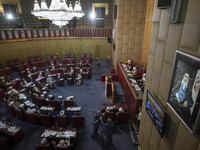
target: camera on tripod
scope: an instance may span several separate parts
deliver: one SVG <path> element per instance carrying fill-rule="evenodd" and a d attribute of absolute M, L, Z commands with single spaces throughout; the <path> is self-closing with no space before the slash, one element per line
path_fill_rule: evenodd
<path fill-rule="evenodd" d="M 100 75 L 100 74 L 104 72 L 102 71 L 101 66 L 101 62 L 99 60 L 96 66 L 97 66 L 95 73 L 96 74 Z"/>
<path fill-rule="evenodd" d="M 100 66 L 100 61 L 98 61 L 97 66 Z"/>

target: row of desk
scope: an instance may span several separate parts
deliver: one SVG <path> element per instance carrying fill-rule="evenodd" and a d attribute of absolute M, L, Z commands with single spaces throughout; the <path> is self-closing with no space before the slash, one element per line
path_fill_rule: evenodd
<path fill-rule="evenodd" d="M 123 69 L 122 65 L 126 64 L 122 62 L 117 62 L 117 66 L 118 80 L 120 84 L 121 84 L 124 91 L 125 97 L 125 101 L 127 105 L 129 112 L 131 116 L 132 121 L 135 122 L 136 120 L 136 114 L 140 113 L 139 112 L 139 108 L 142 104 L 143 96 L 143 92 L 141 90 L 137 90 L 131 85 L 130 80 L 132 80 L 133 77 L 129 76 L 129 74 Z"/>
<path fill-rule="evenodd" d="M 13 141 L 17 143 L 21 141 L 24 137 L 24 135 L 23 128 L 19 126 L 6 121 L 7 120 L 0 120 L 0 132 L 1 132 L 7 135 L 12 138 Z"/>

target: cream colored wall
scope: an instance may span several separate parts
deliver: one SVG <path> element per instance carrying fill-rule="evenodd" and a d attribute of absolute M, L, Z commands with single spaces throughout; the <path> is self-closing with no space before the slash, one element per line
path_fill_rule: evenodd
<path fill-rule="evenodd" d="M 71 52 L 75 53 L 76 58 L 79 59 L 81 54 L 84 53 L 91 53 L 91 54 L 94 59 L 96 58 L 107 59 L 111 57 L 111 44 L 107 42 L 107 38 L 92 38 L 94 39 L 88 38 L 76 38 L 72 39 L 61 39 L 33 40 L 14 42 L 1 42 L 0 45 L 0 64 L 4 64 L 6 60 L 11 59 L 18 58 L 22 60 L 27 61 L 28 56 L 34 56 L 38 55 L 42 57 L 45 61 L 46 59 L 48 54 L 58 54 L 60 58 L 62 58 L 66 52 Z"/>
<path fill-rule="evenodd" d="M 169 23 L 170 9 L 158 9 L 157 6 L 157 0 L 156 0 L 154 8 L 153 21 L 151 36 L 151 40 L 150 44 L 147 68 L 146 87 L 145 86 L 144 99 L 141 120 L 139 134 L 139 142 L 142 150 L 200 150 L 200 144 L 189 131 L 186 127 L 174 113 L 167 104 L 167 101 L 171 78 L 172 69 L 174 60 L 175 52 L 177 50 L 190 54 L 197 57 L 200 57 L 200 16 L 199 18 L 200 10 L 199 8 L 200 4 L 199 0 L 189 0 L 185 21 L 185 23 L 179 23 L 175 24 Z M 171 119 L 168 129 L 163 138 L 160 137 L 156 129 L 152 123 L 145 110 L 145 98 L 147 88 L 164 108 Z"/>
<path fill-rule="evenodd" d="M 115 65 L 118 60 L 125 60 L 132 59 L 136 62 L 139 63 L 141 58 L 142 49 L 144 26 L 146 11 L 146 1 L 148 0 L 118 0 L 114 3 L 117 3 L 118 7 L 117 19 L 116 22 L 115 26 L 116 30 L 116 36 L 115 40 L 116 48 L 115 53 L 114 51 L 112 55 L 113 57 L 113 62 Z"/>

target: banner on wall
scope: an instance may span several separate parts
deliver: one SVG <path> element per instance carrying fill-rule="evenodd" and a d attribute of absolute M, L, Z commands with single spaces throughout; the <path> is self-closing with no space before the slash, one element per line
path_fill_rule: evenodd
<path fill-rule="evenodd" d="M 1 39 L 3 40 L 6 40 L 5 31 L 3 30 L 0 31 L 1 35 Z"/>
<path fill-rule="evenodd" d="M 35 29 L 32 30 L 33 34 L 33 38 L 37 38 L 38 37 L 37 34 L 37 30 Z"/>
<path fill-rule="evenodd" d="M 18 30 L 14 30 L 15 39 L 19 39 L 19 35 Z"/>
<path fill-rule="evenodd" d="M 69 37 L 70 37 L 69 29 L 66 29 L 66 36 Z"/>
<path fill-rule="evenodd" d="M 53 37 L 54 37 L 54 29 L 50 29 L 50 36 Z"/>
<path fill-rule="evenodd" d="M 43 38 L 43 30 L 41 29 L 39 29 L 39 37 L 42 38 Z"/>
<path fill-rule="evenodd" d="M 45 34 L 45 38 L 48 38 L 49 36 L 48 29 L 44 29 Z"/>
<path fill-rule="evenodd" d="M 13 39 L 12 30 L 7 30 L 9 40 L 12 40 Z"/>
<path fill-rule="evenodd" d="M 59 30 L 60 29 L 55 29 L 56 37 L 60 37 Z"/>
<path fill-rule="evenodd" d="M 64 37 L 65 36 L 64 29 L 62 28 L 60 29 L 61 33 L 61 37 Z"/>
<path fill-rule="evenodd" d="M 27 34 L 28 38 L 31 38 L 31 31 L 29 29 L 25 31 L 27 31 Z"/>
<path fill-rule="evenodd" d="M 25 39 L 25 31 L 24 30 L 20 30 L 21 38 L 24 39 Z"/>

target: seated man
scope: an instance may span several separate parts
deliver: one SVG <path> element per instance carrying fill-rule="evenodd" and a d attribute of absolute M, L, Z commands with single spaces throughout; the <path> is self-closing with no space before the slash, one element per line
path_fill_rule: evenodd
<path fill-rule="evenodd" d="M 67 79 L 69 85 L 73 85 L 74 81 L 73 75 L 71 74 L 69 74 L 69 77 Z"/>
<path fill-rule="evenodd" d="M 108 147 L 112 146 L 112 136 L 114 125 L 114 123 L 113 123 L 111 118 L 108 118 L 105 124 L 101 119 L 102 129 L 103 143 L 103 147 Z"/>
<path fill-rule="evenodd" d="M 132 73 L 134 77 L 135 80 L 139 80 L 142 79 L 142 76 L 145 71 L 144 67 L 140 66 L 136 66 L 138 67 L 133 67 L 133 69 Z"/>
<path fill-rule="evenodd" d="M 54 64 L 51 64 L 50 69 L 52 70 L 56 69 L 55 68 Z"/>
<path fill-rule="evenodd" d="M 128 64 L 127 67 L 131 72 L 133 69 L 133 64 L 132 60 L 128 60 Z"/>
<path fill-rule="evenodd" d="M 41 88 L 41 90 L 44 86 L 44 83 L 40 81 L 36 81 L 35 83 L 37 87 Z"/>
<path fill-rule="evenodd" d="M 73 76 L 74 78 L 74 70 L 72 66 L 70 69 L 69 75 Z"/>
<path fill-rule="evenodd" d="M 5 79 L 5 77 L 3 76 L 1 76 L 0 81 L 0 85 L 5 88 L 7 87 L 8 83 Z"/>
<path fill-rule="evenodd" d="M 76 83 L 77 85 L 81 85 L 82 83 L 82 77 L 81 73 L 79 73 L 77 74 Z"/>
<path fill-rule="evenodd" d="M 41 145 L 47 145 L 48 143 L 47 139 L 46 138 L 42 138 L 41 141 Z"/>
<path fill-rule="evenodd" d="M 68 147 L 69 146 L 69 142 L 70 141 L 66 140 L 61 139 L 58 144 L 57 146 L 62 147 Z"/>
<path fill-rule="evenodd" d="M 52 74 L 51 73 L 49 70 L 49 69 L 46 69 L 45 74 L 44 73 L 45 78 L 49 77 L 47 76 Z"/>
<path fill-rule="evenodd" d="M 144 73 L 143 72 L 142 79 L 137 80 L 137 82 L 142 91 L 144 91 L 145 82 L 146 78 L 146 74 Z"/>
<path fill-rule="evenodd" d="M 37 72 L 37 68 L 35 67 L 33 67 L 32 72 L 32 73 L 36 73 Z"/>
<path fill-rule="evenodd" d="M 39 95 L 41 95 L 42 91 L 40 88 L 38 88 L 34 83 L 33 86 L 32 92 L 37 93 Z"/>
<path fill-rule="evenodd" d="M 47 79 L 46 80 L 46 81 L 50 86 L 53 90 L 55 87 L 55 82 L 54 82 L 52 77 L 50 76 L 52 75 L 48 75 Z"/>
<path fill-rule="evenodd" d="M 11 86 L 12 87 L 9 87 L 8 95 L 9 95 L 15 99 L 16 100 L 20 99 L 19 98 L 19 96 L 20 92 L 15 89 Z"/>
<path fill-rule="evenodd" d="M 28 67 L 26 70 L 27 75 L 30 75 L 31 73 L 31 71 Z"/>
<path fill-rule="evenodd" d="M 63 68 L 63 64 L 59 63 L 58 68 L 61 68 L 59 69 Z"/>
<path fill-rule="evenodd" d="M 60 86 L 64 86 L 64 79 L 60 73 L 58 73 L 57 79 L 57 83 L 58 82 Z"/>
<path fill-rule="evenodd" d="M 42 74 L 42 72 L 40 72 L 37 79 L 40 80 L 44 78 Z"/>
<path fill-rule="evenodd" d="M 118 111 L 119 112 L 124 112 L 123 108 L 121 106 Z"/>

